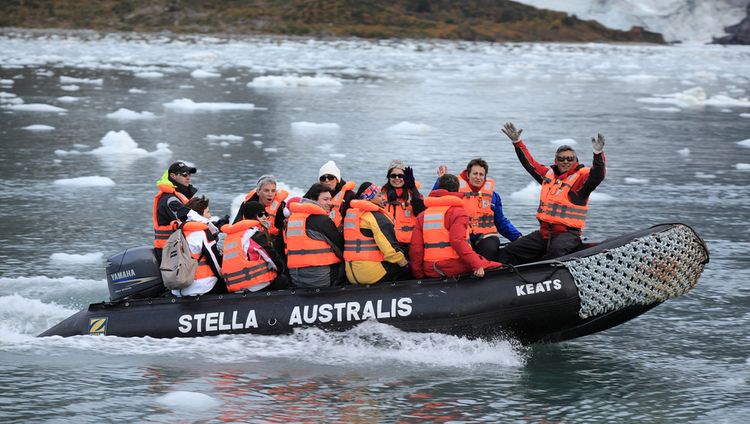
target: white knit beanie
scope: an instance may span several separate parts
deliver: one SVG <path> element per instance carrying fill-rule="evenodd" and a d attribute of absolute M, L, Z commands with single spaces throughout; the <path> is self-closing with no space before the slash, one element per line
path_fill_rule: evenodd
<path fill-rule="evenodd" d="M 330 160 L 321 167 L 319 171 L 319 177 L 328 174 L 335 176 L 341 182 L 341 174 L 339 169 L 333 160 Z"/>

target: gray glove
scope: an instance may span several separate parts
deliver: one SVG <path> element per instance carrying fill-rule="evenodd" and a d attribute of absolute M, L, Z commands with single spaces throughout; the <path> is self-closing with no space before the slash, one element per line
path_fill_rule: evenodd
<path fill-rule="evenodd" d="M 514 144 L 519 142 L 521 137 L 522 129 L 516 129 L 513 123 L 509 122 L 503 126 L 502 131 Z"/>
<path fill-rule="evenodd" d="M 594 154 L 598 154 L 602 153 L 605 144 L 605 140 L 604 136 L 600 133 L 598 133 L 596 138 L 592 138 L 591 143 L 592 141 L 592 146 L 593 152 Z"/>

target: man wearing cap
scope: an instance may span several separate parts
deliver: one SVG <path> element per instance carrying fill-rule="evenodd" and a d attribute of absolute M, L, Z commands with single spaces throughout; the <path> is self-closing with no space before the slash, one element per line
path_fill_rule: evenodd
<path fill-rule="evenodd" d="M 197 172 L 196 168 L 189 165 L 182 161 L 172 163 L 156 183 L 159 191 L 154 197 L 153 206 L 154 246 L 157 259 L 161 262 L 161 252 L 171 234 L 177 229 L 179 224 L 189 220 L 210 224 L 209 220 L 186 206 L 189 200 L 198 190 L 190 183 L 191 176 Z"/>
<path fill-rule="evenodd" d="M 332 207 L 329 215 L 336 226 L 340 228 L 350 202 L 354 197 L 354 190 L 356 183 L 349 181 L 342 180 L 340 170 L 332 159 L 323 165 L 319 171 L 319 182 L 327 186 L 333 190 Z"/>
<path fill-rule="evenodd" d="M 365 182 L 359 188 L 356 195 L 357 200 L 352 200 L 344 221 L 343 231 L 344 237 L 344 256 L 347 278 L 353 284 L 371 284 L 383 281 L 394 281 L 408 265 L 407 260 L 397 238 L 393 222 L 384 208 L 385 204 L 385 198 L 381 187 L 369 182 Z"/>

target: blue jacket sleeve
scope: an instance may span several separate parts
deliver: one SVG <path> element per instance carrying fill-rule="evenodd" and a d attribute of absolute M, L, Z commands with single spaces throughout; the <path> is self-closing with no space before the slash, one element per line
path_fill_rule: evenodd
<path fill-rule="evenodd" d="M 501 199 L 497 192 L 493 192 L 491 208 L 494 212 L 494 223 L 500 234 L 509 240 L 513 241 L 520 237 L 521 233 L 515 227 L 508 218 L 504 216 Z"/>

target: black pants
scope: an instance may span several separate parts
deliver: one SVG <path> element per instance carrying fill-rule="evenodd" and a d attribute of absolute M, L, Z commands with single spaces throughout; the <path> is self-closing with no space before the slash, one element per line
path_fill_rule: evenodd
<path fill-rule="evenodd" d="M 497 261 L 499 251 L 500 247 L 500 241 L 499 236 L 490 236 L 483 238 L 478 239 L 474 244 L 473 249 L 474 251 L 486 259 L 492 261 Z"/>
<path fill-rule="evenodd" d="M 542 237 L 541 233 L 537 230 L 512 242 L 499 251 L 498 261 L 504 264 L 520 264 L 532 262 L 538 260 L 544 260 L 553 259 L 573 252 L 581 246 L 582 242 L 578 234 L 571 232 L 564 233 L 553 236 L 551 240 L 546 239 Z"/>

